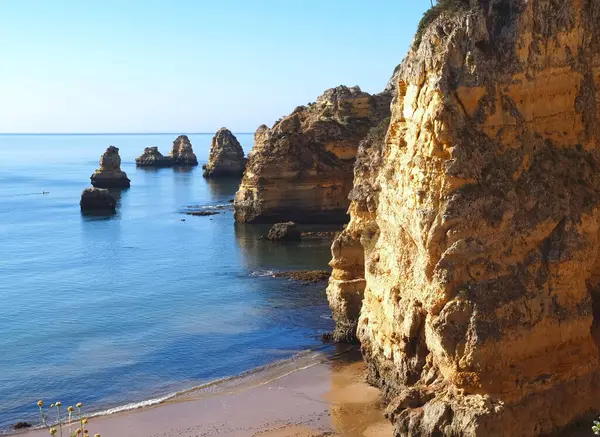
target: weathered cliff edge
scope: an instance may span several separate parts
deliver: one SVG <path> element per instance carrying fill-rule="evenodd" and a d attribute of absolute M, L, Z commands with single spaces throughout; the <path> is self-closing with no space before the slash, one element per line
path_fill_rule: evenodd
<path fill-rule="evenodd" d="M 552 433 L 599 407 L 600 381 L 599 349 L 600 305 L 600 124 L 600 3 L 586 0 L 473 1 L 462 8 L 458 1 L 425 29 L 422 40 L 401 64 L 390 124 L 385 141 L 366 155 L 381 162 L 375 176 L 368 170 L 362 181 L 373 186 L 370 204 L 366 191 L 355 193 L 346 240 L 334 243 L 348 249 L 347 261 L 333 259 L 333 281 L 347 273 L 347 280 L 364 281 L 364 297 L 357 330 L 372 381 L 382 387 L 390 402 L 388 409 L 397 436 L 537 436 Z M 343 309 L 344 301 L 332 301 L 332 307 Z M 354 186 L 361 187 L 360 170 Z"/>
<path fill-rule="evenodd" d="M 173 165 L 178 166 L 197 166 L 198 162 L 197 158 L 193 151 L 191 143 L 189 139 L 186 135 L 180 135 L 174 140 L 171 151 L 170 156 L 173 161 Z"/>
<path fill-rule="evenodd" d="M 250 153 L 240 188 L 236 195 L 234 204 L 236 221 L 270 223 L 292 221 L 299 223 L 344 223 L 348 221 L 347 211 L 349 203 L 347 197 L 352 187 L 352 170 L 359 143 L 373 126 L 389 115 L 390 92 L 377 95 L 371 95 L 362 91 L 357 87 L 340 86 L 326 91 L 315 103 L 297 108 L 289 115 L 280 120 L 270 129 L 262 124 L 255 133 L 253 149 Z"/>
<path fill-rule="evenodd" d="M 246 160 L 244 156 L 244 152 L 237 138 L 226 128 L 220 128 L 212 139 L 209 155 L 209 160 L 207 164 L 203 166 L 204 172 L 203 177 L 241 177 L 244 171 Z"/>
<path fill-rule="evenodd" d="M 143 152 L 140 156 L 136 158 L 136 166 L 141 167 L 169 167 L 175 165 L 175 161 L 169 156 L 165 156 L 161 154 L 156 146 L 152 146 L 150 147 L 146 147 Z"/>
<path fill-rule="evenodd" d="M 101 157 L 99 162 L 100 168 L 95 171 L 90 178 L 92 185 L 97 188 L 126 188 L 130 187 L 130 181 L 127 176 L 127 174 L 120 169 L 121 160 L 119 154 L 119 149 L 112 145 L 107 148 L 105 152 Z"/>

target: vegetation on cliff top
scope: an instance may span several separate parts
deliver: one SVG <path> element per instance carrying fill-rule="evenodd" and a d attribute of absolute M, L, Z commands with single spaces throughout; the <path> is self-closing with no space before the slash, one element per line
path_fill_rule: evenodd
<path fill-rule="evenodd" d="M 423 36 L 428 27 L 432 23 L 444 12 L 455 12 L 467 9 L 469 6 L 469 0 L 437 0 L 437 3 L 424 13 L 423 17 L 419 23 L 412 47 L 415 51 L 419 47 Z"/>

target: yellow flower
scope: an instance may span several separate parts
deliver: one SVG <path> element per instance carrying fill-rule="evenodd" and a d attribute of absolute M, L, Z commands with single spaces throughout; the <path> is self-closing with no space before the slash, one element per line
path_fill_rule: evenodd
<path fill-rule="evenodd" d="M 82 431 L 79 427 L 76 431 L 76 435 L 77 433 L 78 435 L 82 433 Z"/>
<path fill-rule="evenodd" d="M 58 401 L 54 404 L 58 407 L 60 407 L 62 405 L 60 401 Z"/>
<path fill-rule="evenodd" d="M 87 419 L 83 419 L 82 422 L 84 425 L 88 423 L 88 420 Z"/>
<path fill-rule="evenodd" d="M 51 436 L 54 436 L 57 432 L 56 428 L 50 428 L 50 430 L 49 431 Z"/>
<path fill-rule="evenodd" d="M 37 403 L 38 407 L 42 407 L 44 404 L 42 400 L 39 400 Z"/>
<path fill-rule="evenodd" d="M 76 404 L 77 409 L 78 408 L 80 408 L 84 405 L 80 402 Z"/>
<path fill-rule="evenodd" d="M 70 405 L 67 409 L 69 412 L 73 412 L 74 410 L 75 409 L 71 406 Z"/>
<path fill-rule="evenodd" d="M 86 429 L 85 428 L 84 433 L 87 437 L 89 431 Z"/>
<path fill-rule="evenodd" d="M 101 435 L 99 434 L 95 434 L 94 437 L 101 437 Z"/>
<path fill-rule="evenodd" d="M 52 408 L 56 405 L 54 404 L 52 404 L 51 403 L 50 408 Z"/>

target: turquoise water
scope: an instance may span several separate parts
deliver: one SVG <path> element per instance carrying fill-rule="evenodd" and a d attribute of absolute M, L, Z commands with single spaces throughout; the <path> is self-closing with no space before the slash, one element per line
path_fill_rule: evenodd
<path fill-rule="evenodd" d="M 134 160 L 146 146 L 155 145 L 166 155 L 176 135 L 0 135 L 0 430 L 7 430 L 15 421 L 35 420 L 35 402 L 41 398 L 49 401 L 62 400 L 64 405 L 82 401 L 94 412 L 156 398 L 212 380 L 236 374 L 289 357 L 304 350 L 321 347 L 320 335 L 332 328 L 323 284 L 309 286 L 269 276 L 269 271 L 325 267 L 330 258 L 328 241 L 277 244 L 257 239 L 265 228 L 234 224 L 230 203 L 237 188 L 238 181 L 206 182 L 199 167 L 189 170 L 166 169 L 152 170 L 136 169 Z M 131 189 L 119 193 L 118 213 L 110 218 L 81 216 L 78 199 L 105 148 L 112 143 L 121 149 L 122 167 L 131 180 Z M 212 135 L 189 135 L 199 160 L 205 163 Z M 217 207 L 221 213 L 207 218 L 183 215 L 188 208 L 198 209 Z M 252 146 L 252 134 L 237 135 L 247 153 Z"/>

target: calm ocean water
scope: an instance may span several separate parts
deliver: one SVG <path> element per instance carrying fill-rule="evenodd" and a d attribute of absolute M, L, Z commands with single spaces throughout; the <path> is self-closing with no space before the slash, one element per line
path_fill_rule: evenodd
<path fill-rule="evenodd" d="M 0 430 L 7 430 L 15 421 L 35 420 L 35 402 L 40 398 L 69 405 L 81 400 L 94 412 L 159 397 L 212 380 L 236 374 L 295 355 L 301 351 L 320 347 L 319 336 L 332 328 L 323 284 L 309 286 L 270 277 L 267 271 L 292 269 L 325 268 L 330 256 L 328 241 L 274 244 L 256 239 L 265 229 L 235 224 L 228 200 L 233 198 L 238 182 L 206 182 L 199 167 L 189 170 L 164 169 L 152 170 L 136 169 L 134 160 L 146 146 L 155 145 L 166 155 L 176 134 L 163 135 L 0 135 Z M 110 219 L 83 217 L 79 210 L 80 192 L 89 185 L 89 177 L 97 167 L 100 155 L 111 143 L 120 148 L 122 167 L 132 181 L 130 189 L 120 193 L 118 214 Z M 199 160 L 205 163 L 212 135 L 189 135 Z M 188 217 L 182 213 L 190 206 L 198 209 L 227 204 L 225 212 L 209 217 Z M 252 145 L 252 135 L 237 135 L 247 153 Z"/>

